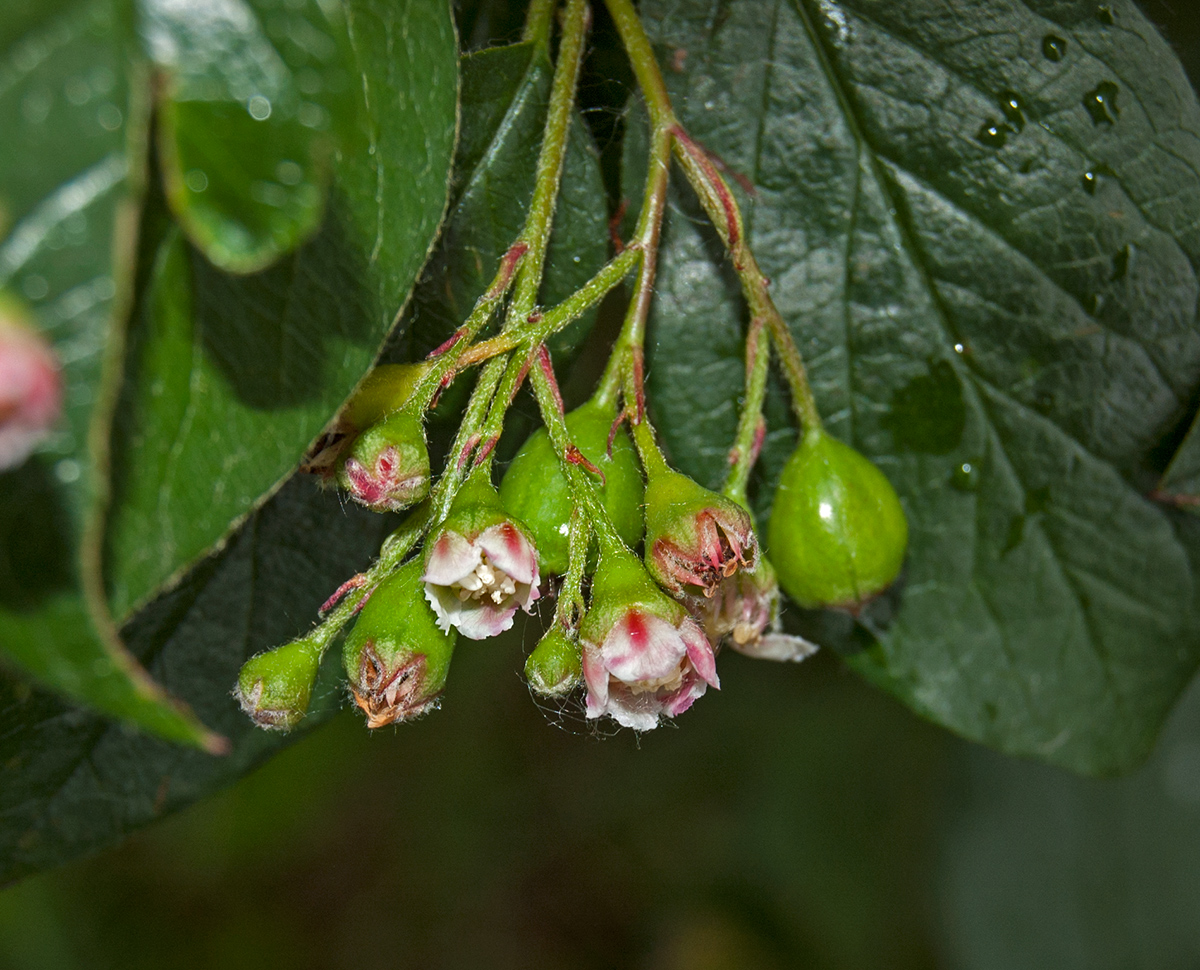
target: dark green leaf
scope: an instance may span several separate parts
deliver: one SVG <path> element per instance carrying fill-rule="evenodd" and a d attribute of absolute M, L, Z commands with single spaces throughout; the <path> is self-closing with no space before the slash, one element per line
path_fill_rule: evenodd
<path fill-rule="evenodd" d="M 1125 770 L 1143 758 L 1199 658 L 1189 546 L 1171 513 L 1146 499 L 1159 447 L 1180 421 L 1200 382 L 1200 337 L 1195 326 L 1200 232 L 1200 108 L 1171 51 L 1130 3 L 1112 4 L 1116 24 L 1101 23 L 1091 2 L 967 3 L 785 0 L 734 5 L 693 0 L 644 7 L 661 54 L 682 120 L 694 136 L 758 188 L 745 202 L 750 239 L 803 352 L 829 429 L 875 459 L 901 493 L 912 529 L 910 557 L 896 615 L 863 620 L 849 664 L 927 717 L 984 743 L 1088 772 Z M 720 479 L 742 388 L 740 302 L 719 255 L 676 207 L 664 255 L 650 387 L 671 450 L 683 468 L 711 483 Z M 760 511 L 795 437 L 776 420 L 764 457 Z"/>
<path fill-rule="evenodd" d="M 107 712 L 177 740 L 213 743 L 193 717 L 171 705 L 119 644 L 103 644 L 90 623 L 77 588 L 76 540 L 89 502 L 95 471 L 86 447 L 117 283 L 114 279 L 112 247 L 119 213 L 130 204 L 124 144 L 130 108 L 119 35 L 110 3 L 74 3 L 45 11 L 40 22 L 22 21 L 28 32 L 0 50 L 0 131 L 21 150 L 0 152 L 0 211 L 16 222 L 0 244 L 0 287 L 11 287 L 28 299 L 36 322 L 59 355 L 67 388 L 64 421 L 39 452 L 21 468 L 0 474 L 0 652 L 44 683 Z"/>
<path fill-rule="evenodd" d="M 1188 510 L 1200 512 L 1200 416 L 1192 424 L 1162 477 L 1159 487 L 1159 497 L 1172 502 Z"/>
<path fill-rule="evenodd" d="M 418 4 L 381 7 L 364 2 L 346 4 L 350 41 L 339 48 L 357 81 L 344 118 L 333 119 L 348 131 L 333 202 L 317 236 L 280 267 L 249 277 L 232 279 L 180 248 L 159 269 L 174 289 L 149 292 L 133 330 L 115 451 L 116 500 L 109 538 L 109 576 L 115 610 L 120 615 L 215 542 L 284 476 L 369 365 L 412 285 L 441 218 L 456 124 L 456 53 L 448 8 Z M 47 683 L 171 737 L 196 737 L 196 728 L 160 702 L 154 688 L 114 645 L 109 656 L 87 622 L 79 597 L 75 549 L 93 465 L 84 448 L 114 290 L 110 251 L 115 209 L 124 191 L 124 63 L 108 5 L 79 5 L 16 44 L 9 53 L 0 110 L 32 155 L 2 158 L 6 209 L 21 220 L 0 251 L 4 275 L 30 296 L 66 365 L 70 427 L 27 467 L 5 478 L 4 564 L 20 580 L 5 589 L 2 637 L 7 652 Z M 165 229 L 152 210 L 144 227 L 147 279 Z M 400 34 L 422 43 L 400 54 L 392 41 Z M 30 557 L 45 568 L 30 573 Z M 323 46 L 310 32 L 308 47 Z"/>
<path fill-rule="evenodd" d="M 229 693 L 243 660 L 307 629 L 322 601 L 341 581 L 358 570 L 382 538 L 389 518 L 357 510 L 342 511 L 335 496 L 320 492 L 311 481 L 297 477 L 253 516 L 221 552 L 195 566 L 171 592 L 162 595 L 122 628 L 122 637 L 160 684 L 192 705 L 203 721 L 232 739 L 232 754 L 219 759 L 140 734 L 0 676 L 0 883 L 98 848 L 240 776 L 284 742 L 281 736 L 257 730 L 232 701 Z M 309 723 L 316 723 L 343 701 L 337 657 L 333 654 L 318 686 Z M 52 629 L 52 617 L 40 619 L 44 629 Z"/>
<path fill-rule="evenodd" d="M 485 50 L 462 58 L 462 131 L 456 160 L 452 208 L 439 247 L 412 304 L 409 346 L 398 347 L 399 359 L 417 359 L 444 341 L 462 321 L 494 276 L 500 258 L 522 229 L 532 192 L 553 72 L 545 50 L 529 42 Z M 572 125 L 541 298 L 548 307 L 569 296 L 601 267 L 607 257 L 606 210 L 598 160 L 586 125 L 577 116 Z M 556 359 L 569 356 L 590 326 L 591 314 L 567 328 L 550 343 Z"/>

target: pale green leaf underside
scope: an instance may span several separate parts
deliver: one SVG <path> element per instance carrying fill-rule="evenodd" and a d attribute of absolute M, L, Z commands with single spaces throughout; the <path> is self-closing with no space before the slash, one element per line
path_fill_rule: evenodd
<path fill-rule="evenodd" d="M 37 453 L 20 468 L 0 474 L 0 653 L 43 684 L 170 738 L 198 743 L 204 734 L 196 720 L 169 703 L 123 651 L 106 648 L 92 628 L 76 584 L 76 541 L 88 506 L 93 466 L 86 447 L 116 289 L 111 250 L 117 213 L 127 202 L 127 164 L 124 154 L 129 118 L 128 92 L 111 3 L 76 3 L 45 11 L 38 23 L 0 52 L 0 130 L 4 131 L 6 151 L 0 152 L 0 223 L 12 222 L 0 242 L 0 285 L 27 300 L 34 318 L 59 355 L 66 390 L 63 420 Z"/>
<path fill-rule="evenodd" d="M 286 475 L 374 360 L 426 257 L 444 210 L 456 125 L 456 55 L 453 28 L 446 8 L 416 2 L 385 6 L 357 1 L 345 7 L 357 97 L 342 100 L 347 115 L 333 122 L 347 132 L 324 221 L 314 238 L 269 268 L 245 277 L 222 273 L 168 232 L 158 252 L 147 251 L 154 270 L 132 330 L 123 405 L 118 415 L 114 478 L 118 496 L 110 522 L 109 582 L 115 613 L 121 617 L 218 540 Z"/>

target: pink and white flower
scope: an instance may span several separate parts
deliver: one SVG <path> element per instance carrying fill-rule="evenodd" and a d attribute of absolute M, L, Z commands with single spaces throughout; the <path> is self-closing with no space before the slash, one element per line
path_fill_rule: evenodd
<path fill-rule="evenodd" d="M 439 626 L 444 632 L 454 627 L 466 638 L 478 640 L 494 636 L 510 628 L 518 607 L 530 613 L 532 605 L 539 597 L 539 575 L 536 551 L 531 541 L 510 520 L 491 524 L 472 538 L 448 528 L 433 542 L 422 579 L 425 585 L 425 596 L 435 612 Z"/>
<path fill-rule="evenodd" d="M 779 615 L 781 594 L 773 568 L 765 556 L 760 556 L 756 568 L 751 572 L 740 571 L 722 581 L 709 596 L 686 595 L 679 598 L 702 626 L 712 643 L 726 645 L 739 652 L 757 659 L 798 662 L 810 656 L 819 648 L 801 637 L 782 632 Z"/>
<path fill-rule="evenodd" d="M 62 389 L 58 361 L 49 344 L 36 332 L 10 316 L 9 308 L 0 304 L 0 471 L 16 467 L 24 462 L 58 419 L 62 404 Z"/>
<path fill-rule="evenodd" d="M 610 716 L 623 726 L 642 731 L 654 729 L 662 717 L 674 717 L 688 709 L 710 686 L 719 689 L 713 648 L 698 623 L 686 616 L 677 624 L 653 612 L 635 605 L 628 608 L 608 630 L 600 642 L 582 640 L 582 659 L 584 679 L 587 687 L 587 718 Z"/>

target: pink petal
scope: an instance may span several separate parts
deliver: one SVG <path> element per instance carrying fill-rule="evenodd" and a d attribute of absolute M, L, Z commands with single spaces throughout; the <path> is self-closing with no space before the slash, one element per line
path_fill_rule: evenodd
<path fill-rule="evenodd" d="M 504 609 L 497 608 L 494 604 L 476 600 L 463 601 L 448 587 L 430 583 L 425 583 L 425 597 L 435 612 L 439 628 L 445 633 L 453 626 L 464 637 L 475 640 L 487 639 L 511 628 L 516 610 L 515 604 Z"/>
<path fill-rule="evenodd" d="M 482 532 L 475 543 L 488 555 L 490 561 L 518 582 L 525 583 L 536 586 L 539 581 L 536 552 L 532 544 L 515 526 L 505 521 L 489 527 Z"/>
<path fill-rule="evenodd" d="M 437 539 L 428 558 L 422 581 L 441 586 L 449 586 L 469 575 L 482 562 L 481 549 L 456 532 L 446 531 Z"/>
<path fill-rule="evenodd" d="M 684 685 L 667 699 L 664 704 L 664 712 L 670 717 L 675 717 L 689 709 L 698 698 L 704 695 L 707 685 L 698 676 L 692 675 L 685 679 Z"/>
<path fill-rule="evenodd" d="M 435 612 L 439 629 L 444 633 L 448 632 L 461 605 L 455 595 L 447 587 L 425 582 L 424 587 L 425 598 Z"/>
<path fill-rule="evenodd" d="M 596 718 L 604 714 L 607 709 L 609 697 L 609 680 L 608 673 L 602 662 L 598 650 L 585 643 L 582 653 L 582 664 L 585 683 L 587 687 L 587 718 Z"/>
<path fill-rule="evenodd" d="M 541 592 L 539 588 L 536 584 L 530 585 L 526 588 L 524 583 L 518 583 L 517 602 L 525 612 L 532 613 L 532 604 L 540 598 Z M 523 587 L 525 590 L 524 595 L 520 594 Z"/>
<path fill-rule="evenodd" d="M 690 618 L 685 621 L 680 630 L 682 638 L 686 645 L 687 655 L 695 671 L 700 678 L 718 690 L 720 685 L 716 669 L 715 653 L 710 643 L 698 624 Z"/>
<path fill-rule="evenodd" d="M 48 432 L 60 413 L 62 390 L 57 360 L 49 345 L 37 334 L 8 322 L 0 315 L 0 470 L 15 467 L 24 461 Z"/>
<path fill-rule="evenodd" d="M 667 621 L 655 615 L 632 609 L 608 633 L 600 652 L 605 666 L 614 677 L 628 684 L 668 677 L 678 666 L 687 652 L 687 647 L 678 630 Z"/>

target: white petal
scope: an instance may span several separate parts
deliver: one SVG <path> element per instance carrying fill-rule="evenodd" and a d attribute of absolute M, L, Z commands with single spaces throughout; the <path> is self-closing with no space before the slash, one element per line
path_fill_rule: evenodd
<path fill-rule="evenodd" d="M 741 645 L 730 642 L 732 648 L 752 658 L 786 662 L 799 662 L 810 656 L 818 650 L 818 646 L 798 636 L 780 633 L 770 633 L 762 635 L 758 640 Z"/>

